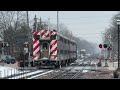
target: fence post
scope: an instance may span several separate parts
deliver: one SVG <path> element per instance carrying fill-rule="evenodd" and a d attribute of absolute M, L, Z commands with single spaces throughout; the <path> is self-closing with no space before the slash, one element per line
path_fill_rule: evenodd
<path fill-rule="evenodd" d="M 6 78 L 5 70 L 4 68 L 4 75 Z"/>
<path fill-rule="evenodd" d="M 1 72 L 3 71 L 0 71 L 0 79 L 1 77 Z"/>
<path fill-rule="evenodd" d="M 8 68 L 7 70 L 7 78 L 8 76 Z"/>
<path fill-rule="evenodd" d="M 10 69 L 11 73 L 11 78 L 12 76 L 12 69 Z"/>

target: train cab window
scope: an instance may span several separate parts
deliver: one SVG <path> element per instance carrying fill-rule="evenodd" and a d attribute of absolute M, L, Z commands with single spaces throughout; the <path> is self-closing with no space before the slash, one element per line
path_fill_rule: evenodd
<path fill-rule="evenodd" d="M 42 47 L 41 51 L 42 49 L 41 54 L 41 58 L 45 58 L 43 57 L 48 58 L 49 56 L 49 44 L 47 42 L 43 42 L 41 45 Z"/>
<path fill-rule="evenodd" d="M 56 40 L 56 35 L 51 35 L 51 40 Z"/>
<path fill-rule="evenodd" d="M 43 49 L 48 49 L 48 43 L 43 43 Z"/>
<path fill-rule="evenodd" d="M 39 40 L 40 39 L 40 35 L 35 35 L 34 38 L 35 40 Z"/>

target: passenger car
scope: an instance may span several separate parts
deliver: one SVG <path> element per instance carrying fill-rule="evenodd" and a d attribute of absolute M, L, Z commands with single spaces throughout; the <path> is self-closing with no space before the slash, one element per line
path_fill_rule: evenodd
<path fill-rule="evenodd" d="M 12 63 L 12 64 L 16 63 L 16 62 L 15 58 L 10 55 L 5 55 L 1 56 L 0 60 L 2 60 L 0 61 L 8 64 Z"/>

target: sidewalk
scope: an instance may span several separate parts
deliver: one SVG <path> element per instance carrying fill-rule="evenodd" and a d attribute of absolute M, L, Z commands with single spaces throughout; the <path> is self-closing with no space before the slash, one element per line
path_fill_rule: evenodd
<path fill-rule="evenodd" d="M 116 62 L 109 62 L 108 60 L 108 66 L 110 67 L 103 67 L 105 66 L 105 62 L 102 62 L 102 67 L 98 68 L 100 69 L 103 69 L 113 71 L 117 69 L 118 65 L 118 63 Z"/>

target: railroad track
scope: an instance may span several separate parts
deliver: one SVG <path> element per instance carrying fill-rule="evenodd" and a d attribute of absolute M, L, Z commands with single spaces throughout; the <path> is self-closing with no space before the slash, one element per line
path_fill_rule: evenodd
<path fill-rule="evenodd" d="M 51 79 L 77 79 L 77 78 L 81 78 L 81 76 L 83 75 L 83 70 L 90 70 L 91 71 L 92 70 L 92 67 L 89 68 L 89 69 L 86 69 L 88 65 L 83 66 L 83 68 L 82 69 L 74 72 L 73 72 L 71 70 L 74 69 L 74 67 L 66 71 L 65 69 L 63 72 L 55 76 L 51 77 Z M 90 63 L 95 61 L 93 60 Z M 91 66 L 91 65 L 90 66 Z"/>
<path fill-rule="evenodd" d="M 52 77 L 49 79 L 75 79 L 77 76 L 82 74 L 82 72 L 86 66 L 85 66 L 82 68 L 83 69 L 75 72 L 71 72 L 72 69 L 74 69 L 74 67 L 66 71 L 66 70 L 61 73 L 58 75 Z"/>
<path fill-rule="evenodd" d="M 50 79 L 76 79 L 76 78 L 81 76 L 84 69 L 85 69 L 86 65 L 84 66 L 83 67 L 83 68 L 77 71 L 74 72 L 70 71 L 76 67 L 72 67 L 68 69 L 64 69 L 66 70 L 62 69 L 61 70 L 59 69 L 55 69 L 53 70 L 49 69 L 35 70 L 25 71 L 22 73 L 20 73 L 14 74 L 3 78 L 6 79 L 41 79 L 39 78 L 45 75 L 49 75 L 48 74 L 54 73 L 55 70 L 59 71 L 57 70 L 59 70 L 61 71 L 56 74 L 51 75 L 49 78 Z"/>

